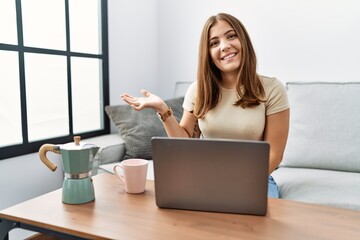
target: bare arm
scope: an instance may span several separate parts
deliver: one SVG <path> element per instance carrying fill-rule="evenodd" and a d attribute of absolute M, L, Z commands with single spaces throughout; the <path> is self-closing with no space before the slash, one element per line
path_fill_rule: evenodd
<path fill-rule="evenodd" d="M 168 137 L 199 137 L 200 133 L 198 129 L 197 118 L 190 112 L 184 110 L 182 118 L 179 124 L 173 115 L 169 117 L 163 122 L 164 128 L 167 133 Z M 158 112 L 162 114 L 168 111 L 168 107 L 164 101 L 160 97 L 145 90 L 140 90 L 145 97 L 135 97 L 125 93 L 120 97 L 127 103 L 135 110 L 140 111 L 144 108 L 151 108 Z"/>
<path fill-rule="evenodd" d="M 269 168 L 269 176 L 278 166 L 282 160 L 287 140 L 289 128 L 290 110 L 286 110 L 281 112 L 267 116 L 266 119 L 266 124 L 265 129 L 264 140 L 268 142 L 270 145 Z"/>

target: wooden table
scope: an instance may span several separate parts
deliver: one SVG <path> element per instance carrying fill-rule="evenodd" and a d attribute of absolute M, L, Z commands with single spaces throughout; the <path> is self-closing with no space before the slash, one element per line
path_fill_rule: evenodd
<path fill-rule="evenodd" d="M 267 216 L 259 216 L 165 209 L 158 208 L 155 203 L 154 186 L 153 181 L 148 180 L 145 194 L 126 194 L 120 181 L 114 175 L 105 173 L 94 177 L 96 200 L 90 203 L 78 205 L 69 205 L 61 203 L 61 190 L 55 191 L 0 211 L 0 237 L 4 238 L 9 230 L 14 227 L 20 227 L 55 234 L 62 233 L 66 238 L 70 236 L 93 239 L 181 239 L 274 239 L 278 240 L 283 239 L 360 239 L 360 211 L 356 211 L 276 199 L 269 199 Z"/>

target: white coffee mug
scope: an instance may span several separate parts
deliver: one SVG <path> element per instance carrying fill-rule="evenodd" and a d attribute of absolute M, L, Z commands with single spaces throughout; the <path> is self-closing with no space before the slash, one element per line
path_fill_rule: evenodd
<path fill-rule="evenodd" d="M 113 167 L 113 171 L 118 178 L 124 183 L 125 187 L 125 191 L 128 193 L 141 193 L 145 191 L 146 180 L 148 165 L 148 161 L 144 159 L 126 159 L 128 160 L 123 160 L 120 164 L 116 165 Z M 120 175 L 117 170 L 117 168 L 121 168 L 124 175 Z"/>

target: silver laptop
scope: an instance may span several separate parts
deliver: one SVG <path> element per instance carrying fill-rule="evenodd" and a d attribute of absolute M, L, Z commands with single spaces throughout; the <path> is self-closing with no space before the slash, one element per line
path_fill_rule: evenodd
<path fill-rule="evenodd" d="M 156 203 L 159 208 L 168 208 L 244 214 L 261 215 L 266 215 L 267 208 L 268 175 L 269 153 L 269 144 L 263 141 L 247 141 L 216 139 L 200 139 L 178 138 L 152 137 L 152 149 L 154 168 L 155 191 Z"/>

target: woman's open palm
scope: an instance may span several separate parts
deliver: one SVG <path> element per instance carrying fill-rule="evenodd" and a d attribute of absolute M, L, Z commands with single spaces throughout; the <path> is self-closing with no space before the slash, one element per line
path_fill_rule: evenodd
<path fill-rule="evenodd" d="M 126 93 L 122 94 L 121 97 L 124 101 L 130 105 L 133 109 L 139 111 L 143 109 L 144 108 L 152 108 L 156 110 L 158 109 L 162 106 L 164 102 L 160 97 L 145 90 L 141 90 L 141 93 L 145 96 L 143 97 L 135 97 Z"/>

